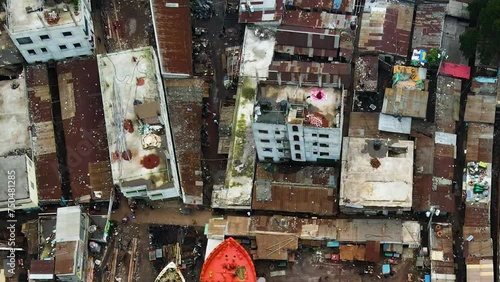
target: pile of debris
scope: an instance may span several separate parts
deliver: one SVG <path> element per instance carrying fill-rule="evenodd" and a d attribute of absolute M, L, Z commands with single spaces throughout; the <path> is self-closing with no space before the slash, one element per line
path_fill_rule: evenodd
<path fill-rule="evenodd" d="M 214 73 L 212 66 L 212 61 L 210 57 L 207 52 L 207 48 L 209 47 L 209 40 L 205 38 L 196 38 L 193 45 L 194 65 L 194 72 L 196 76 L 208 77 L 212 78 Z"/>
<path fill-rule="evenodd" d="M 196 18 L 197 19 L 207 20 L 213 16 L 215 12 L 213 8 L 213 1 L 209 0 L 192 0 L 191 3 L 191 8 L 192 16 Z"/>

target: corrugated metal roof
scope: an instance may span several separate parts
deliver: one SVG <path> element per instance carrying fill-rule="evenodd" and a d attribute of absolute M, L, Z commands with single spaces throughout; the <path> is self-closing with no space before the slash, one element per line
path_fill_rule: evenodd
<path fill-rule="evenodd" d="M 96 200 L 108 200 L 113 186 L 106 133 L 97 62 L 95 58 L 90 58 L 66 61 L 56 65 L 59 76 L 59 86 L 61 101 L 66 100 L 66 103 L 62 102 L 63 122 L 67 156 L 67 162 L 72 196 L 76 199 L 86 196 L 90 196 Z M 95 192 L 99 192 L 97 198 Z"/>
<path fill-rule="evenodd" d="M 361 52 L 366 51 L 373 51 L 398 55 L 403 57 L 407 57 L 410 45 L 410 36 L 413 18 L 413 8 L 404 4 L 394 3 L 389 4 L 377 4 L 381 6 L 372 7 L 370 12 L 365 10 L 365 14 L 362 18 L 359 42 L 359 48 Z"/>
<path fill-rule="evenodd" d="M 332 187 L 336 186 L 335 177 L 338 176 L 338 172 L 333 167 L 317 166 L 305 166 L 285 164 L 271 164 L 257 163 L 255 180 L 264 180 L 279 183 L 287 183 L 299 185 L 317 186 L 328 187 Z"/>
<path fill-rule="evenodd" d="M 256 194 L 259 189 L 257 182 L 256 184 L 255 182 L 252 200 L 252 209 L 257 210 L 261 210 L 278 211 L 298 213 L 309 213 L 319 215 L 331 215 L 336 214 L 336 202 L 335 198 L 336 194 L 334 189 L 330 188 L 299 186 L 289 185 L 271 184 L 269 194 L 269 198 L 265 200 L 259 200 Z"/>
<path fill-rule="evenodd" d="M 472 93 L 479 95 L 496 96 L 497 94 L 497 78 L 487 77 L 477 77 L 472 80 L 471 89 Z"/>
<path fill-rule="evenodd" d="M 481 240 L 475 239 L 477 240 L 467 241 L 467 239 L 464 243 L 464 257 L 466 258 L 466 262 L 473 262 L 481 258 L 493 258 L 493 243 L 491 238 Z"/>
<path fill-rule="evenodd" d="M 30 280 L 33 279 L 39 275 L 49 275 L 46 277 L 53 277 L 49 279 L 53 279 L 55 263 L 55 260 L 33 260 L 30 262 L 29 275 Z"/>
<path fill-rule="evenodd" d="M 412 117 L 404 117 L 380 113 L 379 117 L 378 128 L 380 131 L 384 131 L 389 132 L 401 134 L 411 134 L 411 129 Z"/>
<path fill-rule="evenodd" d="M 450 63 L 445 62 L 441 64 L 440 73 L 440 74 L 445 75 L 451 76 L 456 78 L 469 79 L 470 77 L 470 73 L 471 69 L 470 66 Z"/>
<path fill-rule="evenodd" d="M 405 135 L 388 132 L 380 131 L 378 129 L 379 117 L 380 113 L 374 112 L 351 112 L 349 116 L 349 128 L 348 137 L 374 138 L 404 140 L 408 138 Z"/>
<path fill-rule="evenodd" d="M 275 35 L 276 40 L 276 44 L 281 45 L 287 45 L 299 47 L 305 47 L 321 49 L 334 50 L 339 47 L 340 35 L 336 34 L 327 34 L 321 33 L 317 30 L 307 30 L 305 31 L 298 27 L 290 26 L 285 29 L 279 28 L 278 29 Z"/>
<path fill-rule="evenodd" d="M 313 62 L 291 61 L 273 61 L 270 67 L 270 71 L 286 72 L 295 73 L 325 74 L 344 75 L 350 75 L 350 64 L 344 63 L 319 63 Z"/>
<path fill-rule="evenodd" d="M 496 97 L 494 96 L 472 95 L 468 95 L 465 111 L 464 121 L 469 122 L 474 122 L 494 124 L 495 120 L 496 102 Z"/>
<path fill-rule="evenodd" d="M 161 64 L 161 70 L 163 75 L 193 75 L 192 56 L 192 40 L 191 19 L 190 2 L 187 0 L 152 0 L 153 19 L 155 24 L 157 43 L 157 47 Z"/>
<path fill-rule="evenodd" d="M 303 9 L 315 9 L 330 10 L 332 9 L 334 4 L 332 0 L 291 0 L 286 3 Z"/>
<path fill-rule="evenodd" d="M 334 187 L 336 186 L 335 180 L 339 175 L 332 167 L 306 166 L 298 166 L 271 164 L 268 168 L 267 164 L 258 163 L 257 166 L 252 201 L 252 209 L 265 210 L 309 213 L 321 215 L 331 215 L 337 213 L 336 194 Z"/>
<path fill-rule="evenodd" d="M 429 93 L 426 91 L 414 90 L 408 90 L 397 88 L 385 88 L 385 94 L 382 109 L 382 113 L 394 115 L 406 116 L 408 117 L 425 118 L 426 116 L 428 96 Z"/>
<path fill-rule="evenodd" d="M 180 179 L 181 187 L 185 195 L 202 202 L 203 196 L 203 182 L 201 170 L 201 160 L 203 156 L 201 149 L 201 136 L 202 102 L 205 81 L 198 79 L 186 79 L 170 80 L 164 80 L 167 94 L 167 103 L 174 144 L 177 163 Z M 200 203 L 185 203 L 188 204 L 202 204 Z"/>
<path fill-rule="evenodd" d="M 469 162 L 473 161 L 476 162 L 483 161 L 481 162 L 492 163 L 493 152 L 493 148 L 494 124 L 485 124 L 470 122 L 467 131 L 467 146 L 466 161 Z"/>
<path fill-rule="evenodd" d="M 458 117 L 460 106 L 461 80 L 448 77 L 438 76 L 436 95 L 435 121 L 438 131 L 454 134 L 455 132 L 456 121 L 458 121 Z"/>
<path fill-rule="evenodd" d="M 331 13 L 323 12 L 312 12 L 301 10 L 286 10 L 283 15 L 282 24 L 292 26 L 306 27 L 318 29 L 350 29 L 351 23 L 356 22 L 357 17 L 352 15 L 335 14 Z"/>
<path fill-rule="evenodd" d="M 366 261 L 366 247 L 363 245 L 353 245 L 349 244 L 347 245 L 343 245 L 339 246 L 340 255 L 340 259 L 344 261 Z"/>
<path fill-rule="evenodd" d="M 366 261 L 371 262 L 378 263 L 380 260 L 380 249 L 381 251 L 380 245 L 380 241 L 367 241 L 366 244 Z"/>
<path fill-rule="evenodd" d="M 434 138 L 420 133 L 418 133 L 412 136 L 416 138 L 415 167 L 416 173 L 421 174 L 433 174 L 434 146 Z"/>
<path fill-rule="evenodd" d="M 70 242 L 61 242 L 56 244 L 55 249 L 55 257 L 57 258 L 55 261 L 55 275 L 73 275 L 76 271 L 75 266 L 75 261 L 77 256 L 76 254 L 78 251 L 80 245 L 79 241 L 74 241 Z"/>
<path fill-rule="evenodd" d="M 445 18 L 446 4 L 418 4 L 416 10 L 416 16 L 414 22 L 413 36 L 412 49 L 423 49 L 428 50 L 432 48 L 440 48 Z"/>
<path fill-rule="evenodd" d="M 299 237 L 295 234 L 286 234 L 266 233 L 260 232 L 255 234 L 256 239 L 257 251 L 253 256 L 253 260 L 258 260 L 262 259 L 269 260 L 288 260 L 288 256 L 289 252 L 297 251 L 299 245 L 298 241 Z"/>
<path fill-rule="evenodd" d="M 308 48 L 298 47 L 287 45 L 275 45 L 275 52 L 279 53 L 283 53 L 291 55 L 300 55 L 312 57 L 322 57 L 333 58 L 337 57 L 339 51 L 335 50 L 321 49 Z"/>
<path fill-rule="evenodd" d="M 494 281 L 494 265 L 492 259 L 481 259 L 473 262 L 467 262 L 466 266 L 467 270 L 467 276 L 466 281 L 486 282 L 490 282 Z"/>
<path fill-rule="evenodd" d="M 319 84 L 319 75 L 323 76 L 321 80 L 323 84 L 331 84 L 340 83 L 345 85 L 349 85 L 350 77 L 350 64 L 342 63 L 319 63 L 313 62 L 291 61 L 273 61 L 269 68 L 269 75 L 268 80 L 273 81 L 278 81 L 278 72 L 280 75 L 282 82 L 290 82 L 299 83 L 300 79 L 298 75 L 302 75 L 302 83 L 310 83 Z"/>
<path fill-rule="evenodd" d="M 455 203 L 455 197 L 453 193 L 451 185 L 436 185 L 435 191 L 432 189 L 433 185 L 433 175 L 414 175 L 413 194 L 413 205 L 412 209 L 416 211 L 427 211 L 430 206 L 438 206 L 442 212 L 455 212 L 456 208 Z"/>
<path fill-rule="evenodd" d="M 435 144 L 435 148 L 434 152 L 435 156 L 434 161 L 434 176 L 439 177 L 446 179 L 453 180 L 454 170 L 455 157 L 455 153 L 456 147 L 452 145 Z"/>
<path fill-rule="evenodd" d="M 226 236 L 254 236 L 259 232 L 273 232 L 295 234 L 299 235 L 300 239 L 315 240 L 335 240 L 343 242 L 366 242 L 375 239 L 385 243 L 420 244 L 420 233 L 413 230 L 419 230 L 419 223 L 414 221 L 402 221 L 399 219 L 330 219 L 302 218 L 287 216 L 275 215 L 271 216 L 261 215 L 256 215 L 251 217 L 228 216 L 227 221 Z M 407 233 L 411 230 L 411 234 Z"/>
<path fill-rule="evenodd" d="M 56 151 L 54 132 L 52 114 L 52 99 L 50 95 L 47 69 L 46 65 L 28 65 L 26 68 L 26 86 L 28 91 L 29 107 L 30 115 L 33 126 L 32 133 L 35 138 L 33 140 L 37 181 L 39 202 L 57 202 L 61 200 L 61 179 Z"/>
<path fill-rule="evenodd" d="M 490 219 L 489 221 L 490 214 L 489 203 L 485 202 L 468 202 L 466 205 L 465 211 L 464 226 L 469 227 L 490 227 Z M 468 236 L 470 234 L 464 234 L 464 236 Z"/>

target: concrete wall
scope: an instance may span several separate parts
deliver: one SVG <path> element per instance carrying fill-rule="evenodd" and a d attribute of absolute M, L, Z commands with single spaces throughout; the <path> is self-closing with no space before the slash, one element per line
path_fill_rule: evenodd
<path fill-rule="evenodd" d="M 281 162 L 290 160 L 303 162 L 307 161 L 312 162 L 316 162 L 319 160 L 336 160 L 340 159 L 341 143 L 341 128 L 328 128 L 308 127 L 298 124 L 289 124 L 285 125 L 279 124 L 257 123 L 253 123 L 252 127 L 255 139 L 255 144 L 259 160 L 264 161 Z"/>
<path fill-rule="evenodd" d="M 275 162 L 281 162 L 290 160 L 290 145 L 289 143 L 286 125 L 279 124 L 259 123 L 253 123 L 252 127 L 256 145 L 256 150 L 260 161 L 265 161 L 267 160 Z"/>
<path fill-rule="evenodd" d="M 38 188 L 36 178 L 36 174 L 35 165 L 33 161 L 27 156 L 26 157 L 26 164 L 28 181 L 29 193 L 29 197 L 31 201 L 30 203 L 26 205 L 27 206 L 22 209 L 27 209 L 34 208 L 38 207 Z"/>
<path fill-rule="evenodd" d="M 13 33 L 8 31 L 14 43 L 25 59 L 27 63 L 44 62 L 51 60 L 60 60 L 73 57 L 92 55 L 94 47 L 94 31 L 92 18 L 89 10 L 86 5 L 81 5 L 84 17 L 75 25 L 74 23 L 62 26 L 48 26 L 43 29 L 36 29 L 23 32 Z M 16 39 L 28 37 L 33 41 L 29 44 L 20 44 Z M 72 36 L 64 36 L 62 32 L 71 32 Z M 39 36 L 48 35 L 49 39 L 42 40 Z M 61 45 L 65 45 L 67 49 L 60 49 Z M 29 50 L 34 51 L 31 55 Z M 84 33 L 87 27 L 87 34 Z M 73 45 L 80 44 L 80 47 Z"/>

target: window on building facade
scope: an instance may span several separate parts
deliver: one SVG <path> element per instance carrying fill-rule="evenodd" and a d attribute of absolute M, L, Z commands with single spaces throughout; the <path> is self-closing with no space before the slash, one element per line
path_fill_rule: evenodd
<path fill-rule="evenodd" d="M 298 135 L 294 135 L 293 137 L 294 141 L 299 141 L 299 136 Z"/>
<path fill-rule="evenodd" d="M 301 154 L 300 153 L 296 153 L 295 156 L 297 159 L 301 159 Z"/>
<path fill-rule="evenodd" d="M 320 152 L 320 156 L 329 156 L 329 153 L 325 152 Z"/>
<path fill-rule="evenodd" d="M 315 132 L 314 134 L 313 132 L 312 137 L 317 137 L 318 136 Z"/>
<path fill-rule="evenodd" d="M 275 131 L 276 136 L 277 135 L 280 135 L 280 131 Z"/>
<path fill-rule="evenodd" d="M 258 132 L 264 134 L 268 134 L 268 131 L 266 130 L 258 130 Z"/>
<path fill-rule="evenodd" d="M 261 142 L 264 143 L 270 143 L 270 140 L 265 139 L 261 139 Z"/>
<path fill-rule="evenodd" d="M 322 138 L 328 138 L 329 137 L 328 134 L 319 134 L 319 137 Z"/>
<path fill-rule="evenodd" d="M 48 52 L 47 49 L 42 47 L 41 49 L 42 53 L 47 53 Z"/>
<path fill-rule="evenodd" d="M 72 32 L 68 32 L 70 31 L 66 32 L 62 32 L 62 34 L 64 37 L 68 37 L 73 35 Z"/>
<path fill-rule="evenodd" d="M 75 43 L 73 44 L 74 48 L 80 48 L 83 46 L 79 43 Z"/>
<path fill-rule="evenodd" d="M 320 143 L 319 146 L 324 148 L 328 148 L 329 146 L 329 145 L 324 143 Z"/>
<path fill-rule="evenodd" d="M 272 152 L 272 148 L 263 148 L 263 151 L 266 152 Z"/>
<path fill-rule="evenodd" d="M 49 40 L 50 39 L 49 35 L 41 35 L 40 38 L 42 41 L 45 40 Z"/>
<path fill-rule="evenodd" d="M 280 140 L 276 140 L 277 143 L 280 144 L 283 142 Z"/>
<path fill-rule="evenodd" d="M 294 145 L 295 150 L 300 150 L 300 145 Z"/>
<path fill-rule="evenodd" d="M 298 126 L 292 126 L 292 131 L 294 132 L 298 132 Z"/>
<path fill-rule="evenodd" d="M 36 51 L 31 49 L 26 51 L 28 52 L 28 54 L 32 55 L 36 55 Z"/>
<path fill-rule="evenodd" d="M 66 50 L 67 48 L 67 46 L 65 45 L 59 45 L 59 48 L 62 50 Z"/>
<path fill-rule="evenodd" d="M 18 38 L 16 39 L 18 43 L 22 45 L 29 44 L 33 43 L 32 39 L 29 37 L 21 37 L 23 38 Z"/>

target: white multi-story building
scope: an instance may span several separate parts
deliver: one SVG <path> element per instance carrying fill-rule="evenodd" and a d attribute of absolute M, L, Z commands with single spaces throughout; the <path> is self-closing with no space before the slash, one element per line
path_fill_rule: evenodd
<path fill-rule="evenodd" d="M 259 161 L 284 162 L 288 161 L 307 162 L 325 162 L 339 160 L 341 151 L 343 96 L 341 90 L 332 88 L 309 88 L 293 86 L 267 86 L 261 88 L 255 108 L 254 117 L 252 125 Z"/>
<path fill-rule="evenodd" d="M 137 49 L 129 50 L 116 53 L 104 54 L 97 56 L 101 89 L 113 180 L 114 184 L 119 185 L 122 193 L 128 198 L 155 200 L 183 197 L 184 202 L 191 202 L 181 190 L 178 173 L 166 100 L 161 78 L 158 61 L 156 54 L 150 46 Z"/>
<path fill-rule="evenodd" d="M 94 33 L 91 12 L 90 0 L 6 0 L 6 6 L 7 15 L 6 20 L 7 30 L 13 41 L 25 59 L 28 63 L 45 62 L 52 60 L 59 60 L 72 57 L 89 55 L 93 54 L 94 44 Z"/>
<path fill-rule="evenodd" d="M 22 77 L 17 79 L 0 81 L 0 127 L 6 131 L 0 136 L 0 172 L 0 207 L 0 212 L 10 210 L 29 210 L 38 208 L 38 188 L 36 176 L 36 166 L 33 161 L 30 131 L 26 130 L 30 127 L 28 97 L 25 80 Z"/>

